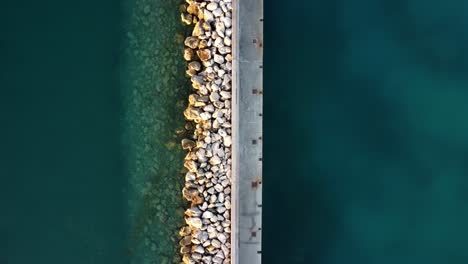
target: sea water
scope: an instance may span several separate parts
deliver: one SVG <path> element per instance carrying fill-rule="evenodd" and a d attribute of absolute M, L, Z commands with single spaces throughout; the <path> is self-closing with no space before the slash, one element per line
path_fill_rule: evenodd
<path fill-rule="evenodd" d="M 367 264 L 452 263 L 468 263 L 468 225 L 468 65 L 468 6 L 466 1 L 375 0 L 333 1 L 265 1 L 265 49 L 264 74 L 265 84 L 264 171 L 263 176 L 264 188 L 263 263 Z"/>
<path fill-rule="evenodd" d="M 82 1 L 74 3 L 51 1 L 8 1 L 0 8 L 1 108 L 1 193 L 3 209 L 0 215 L 0 264 L 57 263 L 78 264 L 129 263 L 179 263 L 178 250 L 178 229 L 183 223 L 184 205 L 181 192 L 184 177 L 181 171 L 184 154 L 179 143 L 184 134 L 183 110 L 190 87 L 185 76 L 185 65 L 182 59 L 184 28 L 179 20 L 179 0 Z"/>

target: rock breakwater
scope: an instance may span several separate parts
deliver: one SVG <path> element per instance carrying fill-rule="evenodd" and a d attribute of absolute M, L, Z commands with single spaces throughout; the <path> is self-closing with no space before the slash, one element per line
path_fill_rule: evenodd
<path fill-rule="evenodd" d="M 185 39 L 183 57 L 188 62 L 186 73 L 190 77 L 194 92 L 188 98 L 188 106 L 184 113 L 185 118 L 192 123 L 193 133 L 190 138 L 182 140 L 182 147 L 188 151 L 185 159 L 184 166 L 187 170 L 185 178 L 185 185 L 182 191 L 184 197 L 191 202 L 191 206 L 185 212 L 185 219 L 186 225 L 180 231 L 181 239 L 180 244 L 183 263 L 230 263 L 231 253 L 230 235 L 231 231 L 230 213 L 231 205 L 231 148 L 232 142 L 231 119 L 232 37 L 232 5 L 231 0 L 188 0 L 181 7 L 181 19 L 183 23 L 193 27 L 192 34 Z"/>

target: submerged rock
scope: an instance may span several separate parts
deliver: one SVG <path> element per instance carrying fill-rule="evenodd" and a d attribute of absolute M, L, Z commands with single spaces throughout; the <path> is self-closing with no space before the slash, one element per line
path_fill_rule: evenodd
<path fill-rule="evenodd" d="M 184 138 L 183 140 L 182 138 L 181 144 L 183 149 L 188 150 L 192 149 L 193 148 L 196 146 L 196 142 L 190 139 L 188 139 Z"/>

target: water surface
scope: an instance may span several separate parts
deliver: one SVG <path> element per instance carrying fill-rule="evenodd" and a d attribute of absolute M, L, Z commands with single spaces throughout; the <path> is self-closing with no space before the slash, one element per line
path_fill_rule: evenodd
<path fill-rule="evenodd" d="M 463 263 L 468 261 L 466 240 L 468 215 L 468 165 L 466 155 L 468 151 L 468 54 L 467 1 L 411 1 L 380 0 L 336 1 L 298 1 L 286 4 L 280 1 L 267 2 L 265 19 L 265 95 L 264 248 L 264 263 Z"/>

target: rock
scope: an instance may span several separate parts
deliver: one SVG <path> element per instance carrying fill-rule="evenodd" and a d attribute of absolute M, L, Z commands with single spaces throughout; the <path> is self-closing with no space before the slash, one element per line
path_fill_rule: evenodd
<path fill-rule="evenodd" d="M 202 258 L 203 263 L 212 263 L 212 256 L 206 255 L 205 254 Z"/>
<path fill-rule="evenodd" d="M 193 251 L 194 252 L 201 254 L 204 254 L 205 252 L 204 248 L 203 247 L 203 246 L 198 245 L 198 247 L 197 245 Z"/>
<path fill-rule="evenodd" d="M 212 27 L 211 27 L 210 23 L 209 23 L 205 21 L 204 20 L 201 24 L 202 27 L 205 32 L 206 36 L 210 36 L 210 34 L 207 34 L 212 31 Z"/>
<path fill-rule="evenodd" d="M 184 138 L 183 140 L 182 138 L 181 144 L 183 149 L 185 150 L 189 150 L 195 147 L 196 146 L 196 142 L 190 139 Z"/>
<path fill-rule="evenodd" d="M 199 108 L 194 108 L 196 107 L 189 106 L 184 112 L 184 116 L 185 116 L 187 120 L 194 120 L 200 118 L 200 116 L 201 112 Z"/>
<path fill-rule="evenodd" d="M 197 54 L 201 61 L 205 62 L 211 59 L 211 51 L 208 49 L 204 49 L 200 50 L 197 50 Z"/>
<path fill-rule="evenodd" d="M 218 201 L 221 203 L 225 202 L 224 201 L 224 193 L 222 192 L 221 191 L 218 195 Z"/>
<path fill-rule="evenodd" d="M 231 204 L 230 200 L 226 200 L 225 203 L 226 210 L 227 208 L 228 210 L 231 209 Z"/>
<path fill-rule="evenodd" d="M 203 31 L 202 24 L 204 22 L 200 21 L 196 23 L 192 32 L 192 36 L 198 37 L 204 34 L 204 29 Z"/>
<path fill-rule="evenodd" d="M 184 264 L 193 264 L 197 263 L 187 254 L 185 254 L 184 253 L 183 258 L 182 260 Z"/>
<path fill-rule="evenodd" d="M 208 105 L 203 108 L 204 111 L 209 112 L 214 112 L 215 109 L 213 105 L 211 104 Z"/>
<path fill-rule="evenodd" d="M 191 257 L 195 260 L 201 260 L 202 259 L 202 255 L 199 253 L 195 253 L 197 252 L 193 253 L 192 252 Z"/>
<path fill-rule="evenodd" d="M 215 27 L 216 31 L 219 36 L 224 37 L 225 28 L 225 24 L 223 22 L 219 21 L 215 23 Z"/>
<path fill-rule="evenodd" d="M 188 69 L 191 70 L 197 71 L 197 72 L 201 70 L 201 64 L 197 61 L 193 61 L 188 64 Z"/>
<path fill-rule="evenodd" d="M 223 70 L 221 69 L 217 72 L 219 77 L 223 77 L 224 76 L 226 72 Z"/>
<path fill-rule="evenodd" d="M 230 17 L 223 17 L 222 16 L 221 20 L 224 24 L 226 29 L 227 28 L 230 28 L 232 25 L 232 21 Z"/>
<path fill-rule="evenodd" d="M 185 211 L 185 215 L 186 215 L 190 217 L 198 217 L 202 215 L 202 211 L 197 207 L 194 207 L 190 208 Z"/>
<path fill-rule="evenodd" d="M 211 242 L 211 245 L 216 248 L 220 248 L 221 246 L 221 242 L 219 240 L 215 239 L 214 238 Z"/>
<path fill-rule="evenodd" d="M 208 10 L 204 9 L 206 10 L 203 10 L 203 15 L 204 13 L 203 19 L 208 22 L 214 21 L 214 17 L 212 13 Z"/>
<path fill-rule="evenodd" d="M 182 191 L 183 196 L 186 200 L 191 201 L 195 199 L 193 198 L 199 195 L 198 190 L 190 188 L 186 188 L 184 187 Z"/>
<path fill-rule="evenodd" d="M 200 88 L 200 86 L 202 86 L 204 82 L 203 79 L 203 77 L 199 75 L 195 75 L 191 77 L 192 86 L 196 89 Z"/>
<path fill-rule="evenodd" d="M 223 187 L 227 187 L 229 184 L 230 183 L 229 180 L 223 180 L 221 183 L 221 184 Z"/>
<path fill-rule="evenodd" d="M 195 161 L 191 160 L 186 160 L 184 163 L 184 167 L 187 168 L 188 171 L 196 173 L 197 171 L 197 165 Z"/>
<path fill-rule="evenodd" d="M 206 7 L 209 11 L 213 11 L 218 8 L 218 4 L 215 2 L 210 2 Z"/>
<path fill-rule="evenodd" d="M 200 40 L 196 37 L 191 36 L 187 37 L 184 41 L 184 45 L 192 49 L 196 49 L 198 47 Z"/>
<path fill-rule="evenodd" d="M 229 147 L 232 145 L 232 138 L 231 136 L 227 136 L 223 138 L 223 142 L 224 146 Z"/>
<path fill-rule="evenodd" d="M 188 217 L 190 218 L 186 218 L 186 223 L 191 227 L 199 229 L 202 227 L 202 222 L 200 218 L 194 217 Z"/>
<path fill-rule="evenodd" d="M 187 246 L 181 246 L 180 253 L 182 254 L 186 254 L 191 252 L 191 247 Z M 191 244 L 191 241 L 190 242 Z"/>
<path fill-rule="evenodd" d="M 209 211 L 205 211 L 202 216 L 202 218 L 209 219 L 212 217 L 213 217 L 213 213 Z"/>
<path fill-rule="evenodd" d="M 214 61 L 219 64 L 223 64 L 225 60 L 224 57 L 218 54 L 215 54 L 214 57 Z"/>
<path fill-rule="evenodd" d="M 218 264 L 219 263 L 223 263 L 223 259 L 217 256 L 215 256 L 214 258 L 213 256 L 212 262 Z"/>
<path fill-rule="evenodd" d="M 223 54 L 227 54 L 231 52 L 231 48 L 227 46 L 224 46 L 218 49 L 218 51 L 219 53 L 225 55 Z"/>
<path fill-rule="evenodd" d="M 210 158 L 209 163 L 212 165 L 216 165 L 221 163 L 221 159 L 217 156 L 212 156 L 214 157 Z"/>
<path fill-rule="evenodd" d="M 200 40 L 198 46 L 199 49 L 204 49 L 210 46 L 211 45 L 209 45 L 207 40 Z"/>
<path fill-rule="evenodd" d="M 223 191 L 224 187 L 220 184 L 216 184 L 214 187 L 217 193 L 218 192 L 219 193 Z"/>
<path fill-rule="evenodd" d="M 193 60 L 195 55 L 193 50 L 189 48 L 185 48 L 187 49 L 184 49 L 184 56 L 183 56 L 186 61 L 191 61 Z"/>
<path fill-rule="evenodd" d="M 211 93 L 209 97 L 211 102 L 215 102 L 219 101 L 220 97 L 218 93 L 214 92 L 212 93 Z"/>
<path fill-rule="evenodd" d="M 184 24 L 188 25 L 192 24 L 193 18 L 192 14 L 185 13 L 181 13 L 181 20 Z"/>
<path fill-rule="evenodd" d="M 224 45 L 229 46 L 231 46 L 231 39 L 229 37 L 225 37 L 224 40 Z"/>
<path fill-rule="evenodd" d="M 191 234 L 191 229 L 187 226 L 185 226 L 181 228 L 179 232 L 179 235 L 183 237 L 187 236 Z"/>
<path fill-rule="evenodd" d="M 193 1 L 191 2 L 190 2 L 188 7 L 187 8 L 187 12 L 190 14 L 194 15 L 198 15 L 199 9 L 199 4 Z"/>
<path fill-rule="evenodd" d="M 223 13 L 222 9 L 220 8 L 218 8 L 212 11 L 212 12 L 215 17 L 220 17 Z"/>
<path fill-rule="evenodd" d="M 183 237 L 179 243 L 182 246 L 187 246 L 191 244 L 191 236 L 186 236 L 184 237 Z"/>
<path fill-rule="evenodd" d="M 222 38 L 221 37 L 217 37 L 214 42 L 213 45 L 215 47 L 219 48 L 223 46 L 224 46 L 224 42 Z"/>
<path fill-rule="evenodd" d="M 225 212 L 226 210 L 226 208 L 224 207 L 219 207 L 215 210 L 220 214 L 221 214 Z"/>
<path fill-rule="evenodd" d="M 211 118 L 211 114 L 207 112 L 202 112 L 200 115 L 200 119 L 205 121 L 210 119 Z"/>
<path fill-rule="evenodd" d="M 222 91 L 220 92 L 221 98 L 226 99 L 230 99 L 231 97 L 231 92 L 227 91 Z"/>

